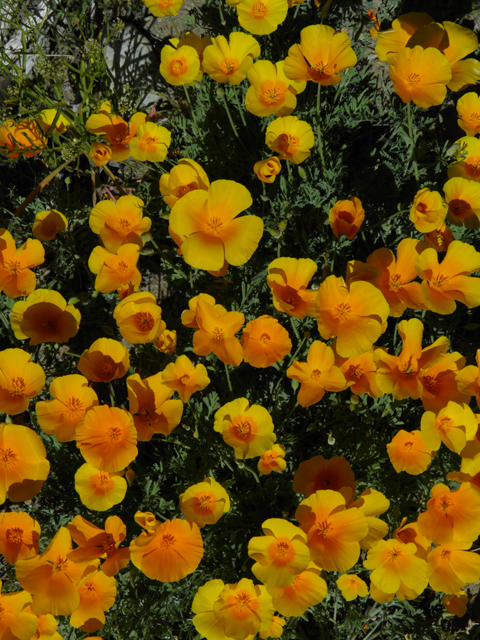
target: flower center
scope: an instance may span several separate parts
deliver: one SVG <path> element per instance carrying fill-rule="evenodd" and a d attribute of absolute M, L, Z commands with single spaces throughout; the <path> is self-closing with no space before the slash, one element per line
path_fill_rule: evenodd
<path fill-rule="evenodd" d="M 453 504 L 452 500 L 447 496 L 445 494 L 440 500 L 438 504 L 438 507 L 443 510 L 443 511 L 446 517 L 450 508 Z"/>
<path fill-rule="evenodd" d="M 408 450 L 406 451 L 411 451 L 414 443 L 411 441 L 404 443 L 404 449 Z"/>
<path fill-rule="evenodd" d="M 247 592 L 241 592 L 235 596 L 235 607 L 242 609 L 249 608 L 249 604 L 252 599 L 249 593 Z"/>
<path fill-rule="evenodd" d="M 0 448 L 0 464 L 4 469 L 8 469 L 14 467 L 18 460 L 17 456 L 11 448 L 5 449 Z"/>
<path fill-rule="evenodd" d="M 68 418 L 73 418 L 78 416 L 82 412 L 83 404 L 78 398 L 72 397 L 65 402 L 66 412 Z"/>
<path fill-rule="evenodd" d="M 26 383 L 22 377 L 18 376 L 19 377 L 12 378 L 9 387 L 9 393 L 11 398 L 18 396 L 25 397 Z"/>
<path fill-rule="evenodd" d="M 404 363 L 399 368 L 401 374 L 405 376 L 416 376 L 418 371 L 417 360 L 412 354 L 408 359 L 408 361 Z"/>
<path fill-rule="evenodd" d="M 116 426 L 110 426 L 108 430 L 108 435 L 111 444 L 115 444 L 115 445 L 119 443 L 122 434 L 122 430 L 118 427 Z"/>
<path fill-rule="evenodd" d="M 480 122 L 480 114 L 476 112 L 473 112 L 470 116 L 469 120 L 476 122 Z"/>
<path fill-rule="evenodd" d="M 153 316 L 148 312 L 140 312 L 136 314 L 136 321 L 138 328 L 141 332 L 148 332 L 152 330 L 154 326 L 155 322 Z"/>
<path fill-rule="evenodd" d="M 97 478 L 97 483 L 98 485 L 103 487 L 104 485 L 109 484 L 111 480 L 110 476 L 107 472 L 103 471 L 100 471 Z"/>
<path fill-rule="evenodd" d="M 351 312 L 351 306 L 347 303 L 341 303 L 336 306 L 335 311 L 336 313 L 335 318 L 342 322 L 348 320 L 349 317 Z"/>
<path fill-rule="evenodd" d="M 185 385 L 188 384 L 189 378 L 190 380 L 190 375 L 186 374 L 184 374 L 180 379 L 181 384 Z"/>
<path fill-rule="evenodd" d="M 423 379 L 424 387 L 431 393 L 435 395 L 437 391 L 439 386 L 439 383 L 435 375 L 431 376 L 429 375 L 425 375 Z"/>
<path fill-rule="evenodd" d="M 234 429 L 236 436 L 240 439 L 244 439 L 248 438 L 251 432 L 251 426 L 248 420 L 244 419 L 234 425 Z"/>
<path fill-rule="evenodd" d="M 184 185 L 180 186 L 176 191 L 177 198 L 179 199 L 189 192 L 194 190 L 198 190 L 198 185 L 194 182 L 191 183 L 187 185 Z"/>
<path fill-rule="evenodd" d="M 83 584 L 83 589 L 84 591 L 83 596 L 90 597 L 96 597 L 97 595 L 97 589 L 95 583 L 90 579 Z"/>
<path fill-rule="evenodd" d="M 447 416 L 445 416 L 440 419 L 437 429 L 447 434 L 449 432 L 451 428 L 453 423 L 452 419 Z"/>
<path fill-rule="evenodd" d="M 131 222 L 127 219 L 121 218 L 119 221 L 119 225 L 122 230 L 128 231 L 131 226 Z"/>
<path fill-rule="evenodd" d="M 101 366 L 103 377 L 109 379 L 113 379 L 117 369 L 117 364 L 113 362 L 113 360 L 108 356 L 107 355 L 108 360 L 104 361 Z"/>
<path fill-rule="evenodd" d="M 438 288 L 439 289 L 441 289 L 448 280 L 448 276 L 444 276 L 443 274 L 438 274 L 440 275 L 435 276 L 433 280 L 432 281 L 432 285 Z"/>
<path fill-rule="evenodd" d="M 220 68 L 222 72 L 226 75 L 231 75 L 235 73 L 238 69 L 240 65 L 238 59 L 234 58 L 225 58 L 220 64 Z"/>
<path fill-rule="evenodd" d="M 403 554 L 402 550 L 399 548 L 388 549 L 388 554 L 390 557 L 389 561 L 391 562 L 395 562 L 397 558 L 402 556 Z"/>
<path fill-rule="evenodd" d="M 56 561 L 53 564 L 53 568 L 51 569 L 55 572 L 58 572 L 65 571 L 67 567 L 69 562 L 67 558 L 66 557 L 58 556 Z"/>
<path fill-rule="evenodd" d="M 298 149 L 299 145 L 299 138 L 290 134 L 284 133 L 277 137 L 276 141 L 279 152 L 285 155 L 289 155 L 293 156 Z"/>
<path fill-rule="evenodd" d="M 401 275 L 396 273 L 395 273 L 390 276 L 389 283 L 389 290 L 391 291 L 398 292 L 398 289 L 401 288 L 402 283 L 401 280 Z"/>
<path fill-rule="evenodd" d="M 223 226 L 223 223 L 220 217 L 212 217 L 207 224 L 208 229 L 210 232 L 218 234 L 221 230 Z"/>
<path fill-rule="evenodd" d="M 175 537 L 171 534 L 165 534 L 162 536 L 162 540 L 160 546 L 163 549 L 169 550 L 170 549 L 174 546 L 175 542 Z"/>
<path fill-rule="evenodd" d="M 317 524 L 317 528 L 316 532 L 318 537 L 322 537 L 323 538 L 327 537 L 327 535 L 331 534 L 332 527 L 331 523 L 326 520 L 323 521 Z"/>
<path fill-rule="evenodd" d="M 172 74 L 177 77 L 187 72 L 188 70 L 188 66 L 186 63 L 186 59 L 182 57 L 182 58 L 174 60 L 170 63 L 170 70 Z"/>
<path fill-rule="evenodd" d="M 13 544 L 21 544 L 23 540 L 23 533 L 24 533 L 23 529 L 16 527 L 14 528 L 7 529 L 6 533 L 6 537 L 7 541 Z"/>
<path fill-rule="evenodd" d="M 360 379 L 362 377 L 363 373 L 362 367 L 359 365 L 355 365 L 351 364 L 347 372 L 347 376 L 350 378 Z"/>
<path fill-rule="evenodd" d="M 469 217 L 472 213 L 472 209 L 471 204 L 464 200 L 460 199 L 454 199 L 449 202 L 449 209 L 452 215 L 457 218 L 461 219 Z"/>
<path fill-rule="evenodd" d="M 201 509 L 210 511 L 211 509 L 211 496 L 207 494 L 203 494 L 203 495 L 198 496 L 198 507 Z"/>
<path fill-rule="evenodd" d="M 13 259 L 11 260 L 10 260 L 5 263 L 5 267 L 11 272 L 10 277 L 14 278 L 20 274 L 21 268 L 20 261 L 18 260 Z"/>
<path fill-rule="evenodd" d="M 129 270 L 130 269 L 129 265 L 122 260 L 119 260 L 117 264 L 117 271 L 121 272 L 125 272 Z"/>
<path fill-rule="evenodd" d="M 290 545 L 285 541 L 279 541 L 277 545 L 277 553 L 279 557 L 283 558 L 288 552 L 290 548 Z"/>
<path fill-rule="evenodd" d="M 284 83 L 280 82 L 274 83 L 270 81 L 262 83 L 262 90 L 259 98 L 262 103 L 267 106 L 273 105 L 277 105 L 282 104 L 285 100 L 285 96 L 287 91 L 287 87 Z"/>
<path fill-rule="evenodd" d="M 319 382 L 321 375 L 322 374 L 320 370 L 316 369 L 314 369 L 311 374 L 311 380 L 313 380 L 315 382 Z"/>
<path fill-rule="evenodd" d="M 220 327 L 214 327 L 212 333 L 215 340 L 222 340 L 225 338 L 225 334 L 222 328 Z"/>
<path fill-rule="evenodd" d="M 406 77 L 408 82 L 411 86 L 415 86 L 419 84 L 420 80 L 420 76 L 419 75 L 415 73 L 412 73 Z"/>
<path fill-rule="evenodd" d="M 252 11 L 253 18 L 260 19 L 264 18 L 268 11 L 268 8 L 263 2 L 259 1 L 253 6 Z"/>
<path fill-rule="evenodd" d="M 449 549 L 443 549 L 441 552 L 441 560 L 443 561 L 450 562 L 450 558 L 452 551 Z"/>
<path fill-rule="evenodd" d="M 266 333 L 263 333 L 260 337 L 260 341 L 264 347 L 267 347 L 269 344 L 271 340 L 270 336 Z"/>

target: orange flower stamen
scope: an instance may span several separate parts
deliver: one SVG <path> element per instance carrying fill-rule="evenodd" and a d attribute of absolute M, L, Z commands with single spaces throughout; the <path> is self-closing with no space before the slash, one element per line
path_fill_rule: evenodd
<path fill-rule="evenodd" d="M 12 449 L 8 448 L 9 449 L 4 449 L 0 448 L 0 466 L 3 466 L 6 470 L 14 466 L 18 460 L 17 456 Z"/>
<path fill-rule="evenodd" d="M 18 396 L 25 397 L 26 383 L 22 377 L 18 376 L 19 377 L 12 378 L 11 383 L 9 390 L 10 397 Z"/>
<path fill-rule="evenodd" d="M 268 10 L 267 6 L 262 2 L 260 1 L 253 6 L 252 11 L 252 15 L 257 19 L 262 19 L 267 14 Z"/>
<path fill-rule="evenodd" d="M 23 533 L 24 533 L 23 529 L 22 529 L 18 527 L 7 529 L 6 536 L 7 541 L 13 544 L 21 544 L 23 540 Z"/>

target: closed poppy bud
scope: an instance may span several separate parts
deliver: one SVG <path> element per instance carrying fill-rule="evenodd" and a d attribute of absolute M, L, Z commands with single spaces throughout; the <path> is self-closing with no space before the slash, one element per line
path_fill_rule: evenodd
<path fill-rule="evenodd" d="M 276 174 L 277 176 L 281 169 L 281 163 L 278 157 L 273 157 L 267 159 L 261 160 L 255 163 L 254 167 L 254 171 L 258 178 L 263 182 L 267 183 L 271 183 L 275 180 Z"/>
<path fill-rule="evenodd" d="M 286 452 L 284 447 L 279 444 L 275 444 L 272 448 L 266 451 L 260 458 L 257 465 L 259 472 L 264 475 L 269 475 L 272 471 L 281 472 L 285 470 L 287 465 L 286 461 L 284 459 Z"/>
<path fill-rule="evenodd" d="M 34 223 L 32 227 L 32 233 L 34 237 L 43 242 L 54 239 L 57 234 L 58 233 L 66 230 L 68 226 L 67 218 L 60 212 L 53 209 L 42 211 L 36 214 Z"/>
<path fill-rule="evenodd" d="M 94 141 L 91 146 L 89 152 L 89 158 L 93 159 L 94 164 L 98 167 L 102 166 L 109 162 L 112 158 L 112 151 L 110 146 L 102 142 L 98 141 Z"/>
<path fill-rule="evenodd" d="M 338 239 L 340 235 L 344 235 L 351 241 L 358 232 L 365 217 L 365 212 L 360 200 L 354 196 L 350 200 L 337 201 L 329 213 L 329 223 L 333 232 Z"/>

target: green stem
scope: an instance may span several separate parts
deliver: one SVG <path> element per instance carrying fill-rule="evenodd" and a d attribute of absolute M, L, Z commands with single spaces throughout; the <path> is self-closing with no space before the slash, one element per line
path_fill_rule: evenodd
<path fill-rule="evenodd" d="M 297 5 L 294 15 L 293 19 L 295 20 L 297 17 L 300 7 L 301 2 L 300 1 L 298 5 L 297 3 Z"/>
<path fill-rule="evenodd" d="M 239 136 L 238 132 L 233 121 L 228 104 L 226 99 L 224 90 L 222 88 L 221 93 L 221 94 L 226 112 L 233 132 L 235 136 L 240 143 L 244 150 L 248 153 L 249 153 L 244 144 Z"/>
<path fill-rule="evenodd" d="M 417 188 L 418 191 L 420 188 L 420 184 L 418 168 L 418 164 L 416 154 L 416 148 L 415 141 L 413 137 L 412 117 L 411 108 L 411 102 L 407 102 L 407 114 L 409 135 L 412 147 L 412 159 L 415 176 Z"/>
<path fill-rule="evenodd" d="M 111 405 L 113 407 L 115 407 L 115 396 L 112 383 L 110 381 L 109 384 L 109 390 Z"/>
<path fill-rule="evenodd" d="M 229 373 L 228 366 L 225 362 L 224 364 L 225 370 L 228 386 L 231 393 L 233 393 L 233 391 L 232 387 Z"/>
<path fill-rule="evenodd" d="M 299 405 L 297 401 L 295 404 L 284 419 L 280 425 L 277 429 L 281 429 L 283 426 L 291 416 L 296 409 Z"/>
<path fill-rule="evenodd" d="M 120 184 L 118 180 L 111 170 L 110 170 L 106 164 L 102 166 L 102 168 L 112 180 L 117 188 L 123 196 L 127 195 L 127 193 Z"/>
<path fill-rule="evenodd" d="M 380 226 L 392 219 L 398 216 L 398 215 L 406 213 L 410 211 L 409 209 L 405 209 L 407 210 L 402 210 L 395 213 L 382 220 L 381 221 L 363 229 L 362 231 L 365 232 L 371 230 Z"/>
<path fill-rule="evenodd" d="M 289 178 L 289 182 L 291 183 L 293 182 L 293 178 L 291 169 L 290 165 L 290 161 L 286 161 L 288 173 Z"/>
<path fill-rule="evenodd" d="M 296 324 L 294 319 L 293 316 L 290 316 L 290 319 L 293 330 L 298 341 L 300 338 Z"/>
<path fill-rule="evenodd" d="M 169 16 L 172 26 L 178 37 L 180 40 L 181 36 L 180 33 L 173 19 L 172 15 L 169 15 Z"/>
<path fill-rule="evenodd" d="M 185 94 L 187 99 L 188 104 L 192 115 L 196 130 L 196 135 L 200 137 L 200 131 L 192 105 L 187 85 L 184 85 Z"/>
<path fill-rule="evenodd" d="M 320 105 L 321 89 L 321 85 L 322 84 L 318 83 L 317 88 L 316 114 L 317 120 L 317 127 L 318 147 L 323 171 L 326 172 L 326 167 L 324 155 L 321 129 L 320 118 Z"/>
<path fill-rule="evenodd" d="M 234 99 L 237 107 L 240 114 L 241 119 L 244 126 L 245 127 L 247 127 L 245 118 L 244 117 L 243 111 L 242 107 L 238 98 L 237 91 L 236 92 L 237 87 L 236 86 L 233 90 Z"/>
<path fill-rule="evenodd" d="M 244 463 L 244 465 L 242 468 L 248 471 L 254 476 L 257 483 L 260 484 L 260 481 L 258 476 L 256 472 L 252 469 L 246 465 Z"/>

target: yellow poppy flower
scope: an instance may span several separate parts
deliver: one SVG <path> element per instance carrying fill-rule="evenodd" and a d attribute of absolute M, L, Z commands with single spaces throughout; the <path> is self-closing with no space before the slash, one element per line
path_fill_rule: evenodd
<path fill-rule="evenodd" d="M 311 127 L 307 122 L 300 120 L 294 116 L 287 116 L 278 118 L 268 125 L 266 132 L 266 145 L 273 151 L 279 154 L 281 160 L 288 160 L 295 164 L 299 164 L 311 155 L 310 149 L 314 146 L 315 138 Z"/>

